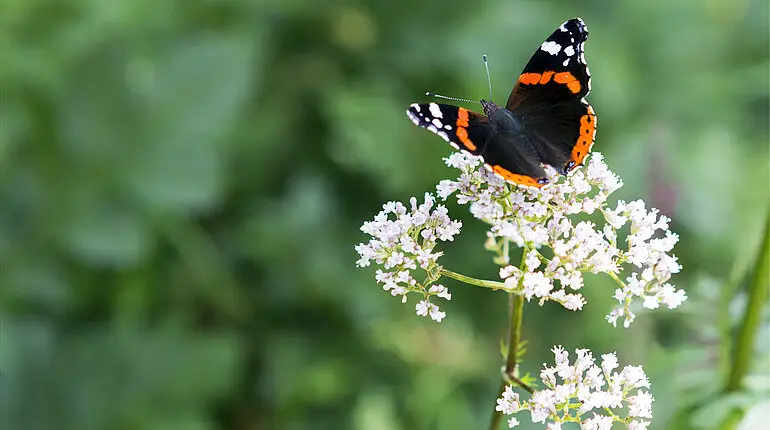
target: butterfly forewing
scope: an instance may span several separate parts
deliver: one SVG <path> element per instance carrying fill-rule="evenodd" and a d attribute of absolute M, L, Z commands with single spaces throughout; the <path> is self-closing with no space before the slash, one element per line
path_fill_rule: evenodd
<path fill-rule="evenodd" d="M 562 173 L 566 173 L 583 163 L 594 142 L 596 129 L 596 117 L 592 108 L 585 99 L 590 91 L 590 73 L 585 60 L 584 48 L 588 35 L 587 27 L 580 17 L 566 21 L 542 43 L 523 70 L 510 96 L 506 107 L 519 117 L 530 142 L 537 150 L 543 163 L 549 164 Z"/>
<path fill-rule="evenodd" d="M 536 51 L 527 64 L 518 79 L 506 105 L 509 110 L 518 110 L 522 112 L 541 108 L 546 104 L 572 99 L 580 100 L 590 92 L 590 74 L 585 60 L 584 51 L 585 42 L 588 36 L 587 25 L 579 18 L 574 18 L 564 23 L 551 34 Z"/>
<path fill-rule="evenodd" d="M 493 132 L 492 127 L 487 117 L 458 106 L 437 103 L 411 104 L 406 112 L 412 122 L 421 127 L 427 129 L 441 137 L 456 149 L 462 149 L 476 155 L 482 155 L 482 152 Z"/>

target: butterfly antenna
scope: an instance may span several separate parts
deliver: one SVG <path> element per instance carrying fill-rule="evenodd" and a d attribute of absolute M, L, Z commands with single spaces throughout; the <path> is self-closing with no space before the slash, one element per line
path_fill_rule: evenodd
<path fill-rule="evenodd" d="M 486 54 L 483 54 L 483 61 L 485 66 L 488 83 L 490 102 L 492 99 L 492 89 L 491 80 L 488 63 Z"/>
<path fill-rule="evenodd" d="M 472 103 L 478 103 L 478 101 L 471 100 L 467 99 L 452 97 L 441 95 L 430 92 L 426 92 L 426 96 L 455 101 L 465 102 Z"/>

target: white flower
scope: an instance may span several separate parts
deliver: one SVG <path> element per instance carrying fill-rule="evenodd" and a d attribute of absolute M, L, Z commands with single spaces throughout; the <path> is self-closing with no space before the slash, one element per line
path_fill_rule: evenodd
<path fill-rule="evenodd" d="M 686 293 L 669 282 L 671 276 L 681 270 L 678 260 L 671 252 L 678 239 L 677 235 L 668 230 L 670 219 L 659 214 L 658 209 L 648 209 L 643 201 L 619 202 L 613 210 L 607 203 L 608 196 L 622 186 L 622 182 L 606 165 L 601 153 L 592 153 L 585 166 L 564 177 L 545 165 L 551 185 L 540 189 L 511 186 L 482 166 L 482 158 L 459 151 L 445 159 L 447 165 L 461 170 L 457 180 L 442 180 L 436 187 L 437 195 L 444 200 L 455 195 L 459 204 L 468 204 L 471 214 L 490 225 L 486 248 L 497 252 L 496 263 L 508 264 L 508 244 L 524 247 L 524 260 L 519 267 L 508 266 L 499 271 L 507 291 L 522 295 L 528 299 L 537 298 L 540 305 L 550 300 L 572 311 L 581 310 L 586 302 L 584 295 L 574 292 L 584 287 L 583 272 L 609 274 L 620 286 L 613 292 L 618 305 L 605 317 L 614 326 L 621 317 L 626 328 L 635 320 L 632 304 L 638 300 L 644 308 L 655 309 L 660 307 L 677 308 L 687 299 Z M 360 228 L 373 239 L 355 247 L 360 257 L 356 263 L 361 268 L 374 262 L 387 272 L 399 273 L 398 277 L 376 276 L 384 289 L 406 301 L 409 292 L 421 293 L 426 301 L 432 295 L 443 296 L 428 289 L 442 275 L 438 260 L 442 253 L 433 250 L 439 241 L 452 241 L 460 231 L 461 223 L 449 218 L 446 207 L 436 204 L 431 194 L 426 193 L 423 204 L 411 197 L 408 206 L 398 202 L 387 202 L 380 213 Z M 604 221 L 599 225 L 589 221 L 572 222 L 570 215 L 595 213 L 601 213 Z M 418 267 L 427 274 L 423 282 L 410 275 Z"/>
<path fill-rule="evenodd" d="M 416 308 L 416 314 L 420 316 L 426 316 L 431 306 L 430 302 L 426 301 L 421 301 L 417 303 Z"/>
<path fill-rule="evenodd" d="M 430 313 L 430 318 L 435 321 L 440 323 L 446 316 L 446 313 L 439 310 L 438 306 L 432 304 L 432 308 L 430 310 L 429 315 Z"/>
<path fill-rule="evenodd" d="M 447 288 L 442 285 L 438 284 L 434 284 L 436 285 L 432 285 L 428 291 L 430 293 L 447 300 L 451 300 L 451 295 L 448 290 Z"/>
<path fill-rule="evenodd" d="M 533 271 L 537 269 L 541 264 L 540 260 L 538 256 L 538 251 L 532 250 L 526 254 L 525 265 L 528 271 Z"/>
<path fill-rule="evenodd" d="M 368 267 L 372 261 L 383 268 L 376 270 L 375 280 L 394 296 L 402 296 L 402 302 L 406 302 L 406 295 L 411 292 L 421 294 L 424 300 L 417 304 L 416 311 L 418 315 L 427 316 L 439 323 L 446 315 L 437 306 L 429 301 L 429 296 L 435 296 L 449 300 L 451 296 L 447 289 L 441 285 L 432 283 L 437 277 L 429 277 L 420 283 L 411 272 L 419 267 L 426 273 L 436 273 L 441 269 L 437 262 L 443 252 L 433 251 L 439 241 L 451 241 L 460 232 L 461 222 L 449 218 L 447 209 L 442 205 L 436 205 L 432 194 L 426 193 L 422 204 L 418 204 L 417 198 L 410 198 L 409 207 L 399 202 L 389 202 L 384 205 L 381 212 L 376 215 L 372 221 L 365 222 L 361 228 L 362 232 L 372 236 L 368 243 L 360 243 L 354 248 L 360 257 L 356 264 L 360 267 Z"/>
<path fill-rule="evenodd" d="M 605 416 L 594 414 L 593 417 L 581 423 L 581 430 L 611 430 L 613 422 L 612 417 Z"/>
<path fill-rule="evenodd" d="M 542 272 L 537 272 L 533 273 L 524 273 L 522 282 L 523 288 L 523 293 L 526 298 L 530 299 L 533 297 L 546 297 L 550 292 L 552 288 L 551 280 L 545 276 Z"/>
<path fill-rule="evenodd" d="M 505 388 L 505 389 L 501 397 L 497 399 L 497 404 L 494 410 L 501 412 L 506 415 L 514 414 L 519 411 L 520 407 L 519 397 L 518 393 L 514 392 L 510 385 Z"/>
<path fill-rule="evenodd" d="M 526 272 L 523 276 L 511 269 L 501 273 L 507 288 L 528 298 L 537 297 L 541 302 L 554 301 L 571 310 L 580 310 L 585 302 L 584 296 L 567 291 L 583 288 L 583 272 L 621 274 L 629 265 L 639 269 L 640 274 L 650 269 L 650 278 L 639 277 L 633 270 L 624 277 L 631 279 L 615 296 L 619 305 L 606 317 L 614 326 L 620 317 L 624 317 L 624 325 L 628 326 L 635 318 L 630 308 L 634 298 L 639 298 L 647 309 L 664 304 L 670 308 L 678 307 L 686 298 L 684 292 L 666 283 L 671 275 L 681 269 L 675 256 L 669 254 L 679 237 L 668 230 L 669 218 L 660 215 L 656 209 L 646 209 L 643 200 L 627 203 L 620 201 L 614 209 L 607 205 L 607 197 L 622 186 L 622 182 L 605 164 L 602 154 L 594 152 L 584 167 L 565 177 L 546 166 L 551 185 L 543 188 L 511 187 L 481 166 L 481 160 L 477 157 L 461 152 L 446 158 L 446 164 L 462 171 L 456 181 L 443 180 L 436 189 L 439 196 L 445 199 L 454 194 L 459 204 L 469 204 L 471 213 L 477 218 L 489 224 L 492 237 L 501 238 L 526 249 L 522 269 Z M 567 215 L 592 213 L 600 211 L 606 224 L 599 225 L 584 220 L 574 224 Z M 619 248 L 618 230 L 627 225 L 630 230 L 625 242 L 626 249 Z M 544 247 L 552 250 L 553 257 L 547 260 L 539 250 Z M 558 280 L 558 289 L 554 288 L 553 280 Z"/>
<path fill-rule="evenodd" d="M 611 353 L 607 354 L 602 354 L 602 362 L 601 366 L 603 373 L 607 374 L 618 367 L 618 362 L 617 358 L 616 353 Z"/>
<path fill-rule="evenodd" d="M 458 189 L 457 185 L 455 182 L 448 180 L 442 180 L 437 186 L 437 194 L 440 198 L 445 200 L 453 193 Z"/>
<path fill-rule="evenodd" d="M 629 416 L 631 417 L 652 418 L 652 403 L 654 399 L 650 393 L 640 390 L 639 390 L 637 395 L 628 397 L 629 411 Z"/>
<path fill-rule="evenodd" d="M 506 387 L 504 393 L 497 401 L 497 410 L 507 415 L 512 415 L 522 411 L 529 411 L 532 422 L 539 423 L 547 423 L 547 428 L 560 428 L 561 422 L 570 421 L 578 422 L 584 429 L 611 429 L 613 422 L 630 422 L 628 429 L 645 429 L 648 423 L 637 418 L 652 418 L 651 406 L 654 399 L 650 393 L 639 388 L 649 388 L 649 380 L 640 366 L 626 366 L 619 372 L 612 373 L 618 366 L 616 353 L 601 354 L 601 363 L 597 364 L 593 354 L 588 349 L 577 349 L 574 363 L 570 363 L 569 354 L 560 346 L 555 346 L 553 350 L 555 366 L 545 366 L 539 375 L 545 388 L 534 392 L 528 400 L 522 402 L 511 386 Z M 576 404 L 582 405 L 574 410 Z"/>
<path fill-rule="evenodd" d="M 447 315 L 439 309 L 435 304 L 431 303 L 426 300 L 417 303 L 416 308 L 416 314 L 420 316 L 429 316 L 433 320 L 440 323 L 442 319 Z"/>
<path fill-rule="evenodd" d="M 648 379 L 646 375 L 641 366 L 626 366 L 622 371 L 620 376 L 626 385 L 628 389 L 644 387 L 649 389 L 650 384 Z"/>

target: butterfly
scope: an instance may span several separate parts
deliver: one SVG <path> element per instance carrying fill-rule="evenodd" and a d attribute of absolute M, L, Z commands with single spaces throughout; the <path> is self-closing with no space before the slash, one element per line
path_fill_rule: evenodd
<path fill-rule="evenodd" d="M 481 100 L 482 114 L 457 106 L 439 103 L 411 104 L 407 110 L 407 115 L 416 125 L 427 129 L 441 137 L 457 149 L 481 156 L 487 169 L 512 183 L 539 188 L 550 183 L 543 166 L 548 164 L 564 176 L 583 163 L 595 140 L 596 128 L 596 114 L 585 98 L 590 91 L 590 75 L 584 56 L 584 45 L 588 35 L 587 27 L 581 18 L 575 18 L 565 22 L 551 34 L 533 55 L 518 78 L 505 106 L 499 106 L 491 101 Z"/>

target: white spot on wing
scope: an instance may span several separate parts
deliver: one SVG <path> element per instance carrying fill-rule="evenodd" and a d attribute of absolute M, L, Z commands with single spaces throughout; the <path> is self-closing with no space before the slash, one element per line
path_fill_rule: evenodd
<path fill-rule="evenodd" d="M 541 46 L 541 50 L 545 51 L 552 55 L 554 55 L 558 54 L 561 50 L 561 45 L 555 42 L 551 41 L 545 41 Z"/>
<path fill-rule="evenodd" d="M 564 53 L 568 56 L 570 56 L 574 55 L 575 51 L 573 47 L 574 46 L 569 46 L 564 49 Z"/>
<path fill-rule="evenodd" d="M 421 110 L 419 104 L 415 103 L 409 106 L 415 110 L 415 111 L 419 113 Z"/>
<path fill-rule="evenodd" d="M 563 63 L 562 63 L 565 67 L 569 64 L 570 58 L 566 58 L 568 59 L 565 59 Z"/>
<path fill-rule="evenodd" d="M 429 106 L 430 113 L 435 117 L 437 118 L 441 118 L 444 116 L 443 115 L 439 107 L 436 103 L 430 103 Z"/>
<path fill-rule="evenodd" d="M 447 130 L 452 130 L 452 127 L 448 124 L 443 127 Z"/>
<path fill-rule="evenodd" d="M 456 150 L 459 150 L 460 148 L 455 142 L 449 141 L 450 145 Z"/>
<path fill-rule="evenodd" d="M 413 123 L 417 125 L 420 125 L 420 120 L 414 113 L 409 110 L 406 111 L 406 112 L 408 116 Z"/>
<path fill-rule="evenodd" d="M 439 120 L 435 118 L 432 121 L 432 123 L 435 127 L 440 128 L 444 127 L 443 126 L 442 122 Z"/>

